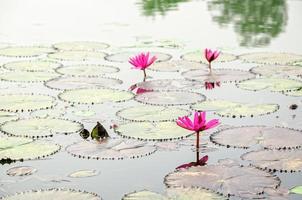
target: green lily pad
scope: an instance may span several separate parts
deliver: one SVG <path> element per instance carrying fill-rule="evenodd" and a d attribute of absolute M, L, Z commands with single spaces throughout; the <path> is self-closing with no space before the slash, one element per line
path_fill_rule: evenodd
<path fill-rule="evenodd" d="M 174 105 L 185 105 L 192 104 L 200 102 L 205 101 L 206 97 L 204 95 L 197 93 L 181 91 L 154 91 L 150 92 L 146 92 L 135 96 L 135 100 L 142 103 L 153 105 L 173 106 Z"/>
<path fill-rule="evenodd" d="M 34 57 L 49 53 L 55 52 L 54 48 L 46 47 L 32 46 L 34 47 L 9 47 L 0 49 L 0 56 L 15 57 Z"/>
<path fill-rule="evenodd" d="M 7 170 L 6 174 L 10 176 L 25 176 L 32 175 L 32 174 L 37 172 L 37 169 L 34 168 L 29 166 L 17 166 L 19 167 L 14 167 Z"/>
<path fill-rule="evenodd" d="M 105 65 L 73 65 L 69 66 L 66 66 L 57 68 L 56 71 L 58 73 L 64 75 L 73 76 L 77 76 L 92 77 L 99 76 L 110 73 L 115 73 L 119 71 L 119 68 L 113 66 Z"/>
<path fill-rule="evenodd" d="M 59 77 L 53 79 L 46 82 L 45 81 L 45 86 L 54 89 L 63 90 L 78 89 L 85 88 L 102 87 L 106 87 L 110 86 L 111 87 L 122 84 L 122 81 L 118 79 L 103 77 L 88 77 L 90 78 L 84 77 Z"/>
<path fill-rule="evenodd" d="M 3 111 L 11 111 L 16 112 L 21 111 L 30 111 L 42 109 L 47 109 L 52 107 L 55 105 L 54 100 L 55 102 L 55 98 L 50 96 L 45 95 L 33 94 L 7 94 L 5 95 L 0 95 L 0 102 L 1 102 L 0 106 L 0 110 Z"/>
<path fill-rule="evenodd" d="M 101 198 L 95 194 L 94 193 L 90 193 L 83 191 L 76 190 L 70 189 L 62 189 L 52 188 L 54 189 L 42 190 L 36 190 L 17 193 L 13 195 L 0 198 L 2 200 L 37 200 L 41 199 L 46 200 L 52 200 L 56 199 L 67 200 L 101 200 Z"/>
<path fill-rule="evenodd" d="M 24 119 L 13 121 L 11 121 L 7 122 L 0 126 L 0 130 L 6 134 L 14 136 L 23 137 L 30 137 L 34 138 L 52 136 L 56 134 L 66 134 L 77 133 L 83 129 L 83 125 L 77 122 L 62 119 L 48 118 L 33 118 L 31 119 Z"/>
<path fill-rule="evenodd" d="M 253 53 L 241 55 L 238 57 L 241 59 L 248 62 L 252 62 L 264 64 L 273 64 L 284 65 L 293 63 L 302 60 L 302 55 L 298 55 L 290 53 L 285 53 L 267 52 L 259 52 L 257 53 Z"/>
<path fill-rule="evenodd" d="M 225 117 L 248 117 L 259 116 L 272 113 L 272 112 L 276 112 L 279 108 L 279 104 L 259 104 L 241 103 L 224 100 L 206 100 L 206 101 L 192 105 L 192 109 L 200 111 L 214 111 L 214 113 L 220 116 Z"/>
<path fill-rule="evenodd" d="M 62 42 L 54 44 L 54 47 L 61 50 L 68 51 L 97 51 L 105 49 L 109 47 L 109 45 L 104 43 L 99 42 L 87 41 L 74 41 L 72 42 Z"/>
<path fill-rule="evenodd" d="M 204 51 L 197 50 L 197 51 L 187 53 L 181 56 L 181 57 L 183 60 L 196 62 L 205 63 L 207 64 L 208 62 L 204 56 Z M 232 54 L 226 53 L 220 53 L 219 57 L 213 62 L 229 62 L 237 59 L 237 56 Z"/>
<path fill-rule="evenodd" d="M 0 138 L 0 160 L 3 161 L 17 161 L 30 160 L 43 158 L 47 156 L 51 155 L 59 151 L 60 150 L 60 146 L 56 144 L 53 144 L 42 141 L 32 141 L 34 140 L 27 138 L 4 137 Z"/>
<path fill-rule="evenodd" d="M 96 114 L 97 113 L 92 110 L 76 110 L 78 111 L 73 111 L 73 113 L 75 116 L 82 117 L 90 117 L 96 115 Z"/>
<path fill-rule="evenodd" d="M 302 194 L 302 186 L 296 186 L 290 189 L 290 193 L 297 194 Z"/>
<path fill-rule="evenodd" d="M 169 121 L 173 121 L 177 119 L 180 116 L 190 115 L 190 112 L 186 110 L 178 108 L 172 107 L 157 106 L 145 105 L 141 105 L 139 106 L 129 107 L 121 110 L 116 113 L 120 118 L 127 120 L 139 122 L 148 121 L 152 122 Z"/>
<path fill-rule="evenodd" d="M 302 67 L 294 66 L 280 65 L 282 66 L 270 65 L 262 65 L 264 66 L 259 66 L 255 67 L 250 70 L 252 73 L 259 74 L 263 76 L 278 76 L 276 75 L 283 76 L 302 76 Z"/>
<path fill-rule="evenodd" d="M 60 60 L 65 61 L 95 61 L 104 60 L 104 58 L 107 54 L 103 52 L 82 51 L 62 51 L 60 52 L 59 52 L 48 54 L 48 57 L 52 59 Z"/>
<path fill-rule="evenodd" d="M 4 68 L 15 71 L 24 71 L 33 72 L 50 71 L 54 71 L 52 70 L 61 66 L 61 64 L 57 62 L 42 60 L 24 60 L 22 61 L 16 61 L 7 63 L 3 65 Z"/>
<path fill-rule="evenodd" d="M 79 171 L 72 172 L 72 173 L 68 175 L 68 177 L 75 178 L 82 178 L 96 176 L 100 173 L 96 170 L 77 170 Z"/>
<path fill-rule="evenodd" d="M 62 108 L 61 110 L 57 109 L 48 109 L 44 110 L 37 110 L 30 113 L 31 116 L 37 118 L 58 118 L 64 116 L 65 112 L 66 113 Z"/>
<path fill-rule="evenodd" d="M 187 61 L 183 60 L 171 60 L 173 61 L 163 62 L 157 62 L 150 66 L 148 69 L 153 71 L 166 72 L 176 72 L 189 70 L 196 69 L 203 69 L 206 71 L 208 68 L 208 66 L 204 64 L 200 63 Z"/>
<path fill-rule="evenodd" d="M 154 80 L 142 82 L 136 84 L 136 87 L 142 89 L 154 91 L 175 91 L 182 90 L 186 91 L 191 90 L 199 90 L 204 87 L 204 83 L 197 81 L 193 81 L 181 79 L 156 79 L 158 80 Z"/>
<path fill-rule="evenodd" d="M 105 58 L 107 61 L 116 62 L 128 62 L 129 58 L 134 56 L 138 54 L 140 52 L 119 52 L 121 53 L 112 54 L 105 57 Z M 155 52 L 150 52 L 151 57 L 152 56 L 156 56 L 157 58 L 156 62 L 161 62 L 170 60 L 173 57 L 170 55 L 165 53 Z"/>
<path fill-rule="evenodd" d="M 17 120 L 19 117 L 19 115 L 15 113 L 3 111 L 0 111 L 0 124 L 1 124 L 8 121 Z"/>
<path fill-rule="evenodd" d="M 297 97 L 301 97 L 302 95 L 302 89 L 297 90 L 284 92 L 285 95 Z"/>
<path fill-rule="evenodd" d="M 8 72 L 7 72 L 0 74 L 0 79 L 7 81 L 18 82 L 44 82 L 50 80 L 59 76 L 57 73 L 47 72 L 42 72 L 44 71 L 38 72 L 19 71 L 10 71 Z"/>
<path fill-rule="evenodd" d="M 237 88 L 238 87 L 242 89 L 255 91 L 267 89 L 273 92 L 284 92 L 288 91 L 297 90 L 302 87 L 302 83 L 301 81 L 288 79 L 282 78 L 261 78 L 257 79 L 252 79 L 243 81 L 237 84 Z"/>
<path fill-rule="evenodd" d="M 67 90 L 58 95 L 61 100 L 63 100 L 71 103 L 88 104 L 100 104 L 106 102 L 120 102 L 132 99 L 133 98 L 133 94 L 129 92 L 120 90 L 95 88 L 91 88 L 93 89 L 81 89 Z"/>
<path fill-rule="evenodd" d="M 150 122 L 129 122 L 131 123 L 122 124 L 118 126 L 115 130 L 118 134 L 124 137 L 129 138 L 145 140 L 158 141 L 162 141 L 173 140 L 182 139 L 189 136 L 193 134 L 193 133 L 180 127 L 174 122 L 160 122 L 156 123 Z"/>

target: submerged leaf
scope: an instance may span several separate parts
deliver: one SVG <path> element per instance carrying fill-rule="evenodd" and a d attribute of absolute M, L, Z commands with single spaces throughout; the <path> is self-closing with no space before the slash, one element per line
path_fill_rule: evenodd
<path fill-rule="evenodd" d="M 75 178 L 82 178 L 96 176 L 100 173 L 96 170 L 78 170 L 80 171 L 76 171 L 68 175 L 68 177 Z"/>
<path fill-rule="evenodd" d="M 17 166 L 19 167 L 14 167 L 7 170 L 6 174 L 10 176 L 24 176 L 31 175 L 36 172 L 37 172 L 37 169 L 34 168 L 29 166 Z"/>

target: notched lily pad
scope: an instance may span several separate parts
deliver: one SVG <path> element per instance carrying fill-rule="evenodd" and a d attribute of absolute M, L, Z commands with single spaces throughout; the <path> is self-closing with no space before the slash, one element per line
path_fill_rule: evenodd
<path fill-rule="evenodd" d="M 182 59 L 188 61 L 199 62 L 208 64 L 207 63 L 209 62 L 205 59 L 204 54 L 204 52 L 199 50 L 196 51 L 187 53 L 181 56 Z M 232 54 L 226 53 L 220 53 L 219 57 L 214 61 L 217 62 L 229 62 L 237 59 L 237 56 Z"/>
<path fill-rule="evenodd" d="M 99 51 L 105 49 L 109 47 L 109 45 L 105 43 L 89 41 L 73 41 L 71 42 L 63 42 L 57 43 L 53 45 L 54 47 L 60 50 L 75 51 Z"/>
<path fill-rule="evenodd" d="M 115 139 L 107 138 L 99 142 L 95 141 L 84 141 L 70 145 L 66 149 L 67 152 L 76 157 L 89 159 L 106 160 L 114 160 L 114 159 L 118 160 L 132 158 L 138 158 L 144 156 L 150 155 L 156 151 L 156 146 L 147 145 L 143 142 L 127 140 Z"/>
<path fill-rule="evenodd" d="M 148 122 L 129 122 L 131 123 L 122 124 L 118 126 L 115 130 L 118 134 L 124 137 L 129 138 L 145 140 L 158 141 L 165 141 L 169 140 L 182 139 L 189 136 L 193 134 L 193 133 L 186 130 L 178 126 L 177 126 L 175 122 L 160 122 L 156 123 Z"/>
<path fill-rule="evenodd" d="M 31 175 L 37 172 L 37 169 L 34 168 L 30 166 L 19 166 L 11 168 L 6 171 L 6 174 L 10 176 L 26 176 Z"/>
<path fill-rule="evenodd" d="M 2 80 L 14 82 L 24 82 L 29 83 L 40 82 L 44 82 L 50 80 L 59 76 L 59 74 L 50 72 L 43 71 L 39 72 L 18 71 L 7 71 L 9 72 L 1 73 L 0 75 L 0 79 Z"/>
<path fill-rule="evenodd" d="M 29 47 L 22 47 L 18 46 L 16 47 L 9 47 L 0 49 L 0 56 L 15 57 L 34 57 L 38 56 L 48 53 L 56 52 L 55 51 L 53 48 L 47 47 L 41 47 L 37 46 Z"/>
<path fill-rule="evenodd" d="M 138 122 L 150 121 L 151 122 L 171 121 L 176 120 L 179 116 L 183 116 L 190 115 L 190 112 L 187 110 L 178 108 L 161 106 L 143 105 L 138 105 L 140 106 L 129 107 L 121 110 L 116 113 L 119 117 L 125 120 L 128 120 Z"/>
<path fill-rule="evenodd" d="M 100 173 L 96 170 L 77 170 L 79 171 L 72 172 L 72 173 L 68 175 L 68 177 L 75 178 L 82 178 L 96 176 Z"/>
<path fill-rule="evenodd" d="M 101 88 L 92 88 L 88 89 L 81 89 L 67 90 L 59 94 L 59 98 L 64 101 L 71 102 L 69 103 L 88 104 L 99 104 L 107 102 L 121 102 L 129 100 L 133 98 L 133 94 L 127 91 L 118 90 Z"/>
<path fill-rule="evenodd" d="M 21 137 L 28 137 L 35 138 L 52 136 L 56 134 L 69 134 L 76 133 L 82 130 L 83 129 L 83 125 L 77 122 L 63 119 L 47 118 L 34 118 L 30 119 L 22 119 L 14 121 L 5 122 L 4 124 L 0 126 L 0 130 L 6 134 L 9 135 Z"/>
<path fill-rule="evenodd" d="M 252 62 L 264 64 L 273 64 L 284 65 L 293 63 L 302 60 L 302 55 L 298 55 L 290 53 L 286 53 L 268 52 L 259 52 L 257 53 L 253 53 L 240 55 L 239 58 L 243 60 L 248 62 Z"/>
<path fill-rule="evenodd" d="M 207 65 L 201 63 L 193 62 L 182 60 L 170 60 L 172 61 L 164 62 L 157 62 L 150 66 L 148 69 L 149 70 L 163 72 L 176 72 L 188 70 L 197 69 L 205 69 L 203 70 L 207 71 L 208 67 Z"/>
<path fill-rule="evenodd" d="M 252 73 L 259 74 L 263 76 L 281 76 L 285 77 L 292 76 L 302 76 L 302 67 L 295 66 L 289 65 L 290 66 L 284 65 L 279 66 L 273 65 L 261 65 L 263 66 L 258 66 L 253 68 L 250 70 Z"/>
<path fill-rule="evenodd" d="M 56 68 L 60 67 L 61 65 L 60 63 L 51 61 L 43 60 L 25 60 L 21 61 L 16 61 L 7 63 L 3 65 L 3 67 L 9 70 L 16 71 L 22 71 L 33 72 L 52 71 Z"/>
<path fill-rule="evenodd" d="M 107 54 L 103 52 L 85 51 L 61 51 L 59 52 L 48 54 L 48 58 L 65 61 L 95 61 L 104 60 L 104 58 Z"/>
<path fill-rule="evenodd" d="M 201 82 L 197 81 L 193 81 L 181 79 L 157 79 L 159 80 L 154 80 L 137 83 L 136 86 L 138 88 L 150 91 L 175 91 L 182 90 L 186 91 L 195 90 L 199 90 L 204 87 L 204 84 Z"/>
<path fill-rule="evenodd" d="M 106 56 L 105 58 L 107 61 L 116 62 L 128 62 L 129 58 L 134 56 L 138 54 L 138 52 L 119 52 L 121 53 L 117 53 Z M 158 57 L 157 58 L 156 62 L 161 62 L 170 60 L 173 57 L 170 55 L 165 53 L 155 52 L 150 52 L 150 55 L 154 56 Z"/>
<path fill-rule="evenodd" d="M 119 71 L 119 68 L 113 66 L 105 65 L 69 65 L 71 66 L 66 66 L 57 68 L 56 71 L 58 73 L 63 75 L 72 76 L 94 77 L 112 73 L 115 73 Z"/>
<path fill-rule="evenodd" d="M 1 124 L 8 121 L 17 120 L 19 117 L 19 115 L 15 113 L 3 111 L 0 111 L 0 124 Z"/>
<path fill-rule="evenodd" d="M 200 102 L 205 101 L 206 97 L 204 95 L 197 93 L 181 91 L 154 91 L 152 92 L 148 92 L 140 94 L 135 96 L 135 100 L 142 103 L 153 105 L 173 106 L 174 105 L 185 105 L 192 104 Z"/>

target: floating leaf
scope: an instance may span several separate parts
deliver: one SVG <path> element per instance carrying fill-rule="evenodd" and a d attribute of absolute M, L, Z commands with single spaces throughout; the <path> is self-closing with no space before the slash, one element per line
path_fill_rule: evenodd
<path fill-rule="evenodd" d="M 14 121 L 5 122 L 4 124 L 0 126 L 0 130 L 6 134 L 14 136 L 23 137 L 30 137 L 34 138 L 52 136 L 56 134 L 67 134 L 76 133 L 82 130 L 83 126 L 80 123 L 72 121 L 60 119 L 50 118 L 34 118 L 30 119 L 22 119 Z"/>
<path fill-rule="evenodd" d="M 16 61 L 7 63 L 3 65 L 4 68 L 15 71 L 24 71 L 33 72 L 50 71 L 54 71 L 52 70 L 61 66 L 61 64 L 57 62 L 42 60 L 24 60 L 22 61 Z"/>
<path fill-rule="evenodd" d="M 238 57 L 241 59 L 248 62 L 254 62 L 264 64 L 273 64 L 284 65 L 293 63 L 302 60 L 302 55 L 298 55 L 289 53 L 285 53 L 269 52 L 259 52 L 257 53 L 253 53 L 241 55 Z"/>
<path fill-rule="evenodd" d="M 37 172 L 37 169 L 34 168 L 29 166 L 17 166 L 19 167 L 14 167 L 7 170 L 6 174 L 10 176 L 23 176 L 32 175 L 32 174 Z"/>
<path fill-rule="evenodd" d="M 220 116 L 225 117 L 246 117 L 250 116 L 250 117 L 263 115 L 271 113 L 276 111 L 280 108 L 278 104 L 259 104 L 241 103 L 223 100 L 206 100 L 206 101 L 192 105 L 192 109 L 200 111 L 214 111 L 214 113 Z"/>
<path fill-rule="evenodd" d="M 88 77 L 90 78 L 84 77 L 59 77 L 57 78 L 56 78 L 46 82 L 45 85 L 46 86 L 53 89 L 65 90 L 74 89 L 88 88 L 99 87 L 106 87 L 110 86 L 111 87 L 122 84 L 122 81 L 117 79 L 112 78 L 98 77 Z"/>
<path fill-rule="evenodd" d="M 270 171 L 291 172 L 301 172 L 302 170 L 302 150 L 258 150 L 260 151 L 255 151 L 249 152 L 241 156 L 242 159 L 253 163 L 251 164 L 255 166 L 258 168 Z M 283 140 L 285 140 L 284 137 Z"/>
<path fill-rule="evenodd" d="M 302 186 L 296 186 L 291 189 L 290 190 L 291 193 L 296 194 L 302 194 Z"/>
<path fill-rule="evenodd" d="M 285 76 L 302 76 L 302 68 L 297 66 L 291 66 L 283 65 L 279 66 L 273 65 L 261 65 L 263 66 L 258 66 L 253 68 L 250 70 L 252 73 L 259 74 L 263 76 L 274 76 L 278 75 Z"/>
<path fill-rule="evenodd" d="M 205 63 L 207 64 L 209 62 L 205 59 L 204 54 L 204 52 L 199 50 L 196 51 L 187 53 L 181 56 L 181 58 L 187 61 L 189 61 Z M 217 62 L 229 62 L 237 59 L 237 56 L 232 54 L 226 53 L 220 53 L 219 57 L 214 61 Z"/>
<path fill-rule="evenodd" d="M 60 52 L 59 52 L 48 54 L 48 57 L 52 59 L 60 60 L 65 61 L 86 61 L 103 60 L 104 58 L 107 54 L 103 52 L 82 51 L 62 51 Z"/>
<path fill-rule="evenodd" d="M 148 145 L 148 146 L 143 142 L 127 140 L 116 139 L 112 139 L 108 138 L 99 142 L 95 141 L 84 141 L 77 143 L 71 145 L 66 148 L 66 151 L 74 156 L 81 158 L 93 159 L 102 160 L 108 160 L 132 158 L 138 158 L 144 156 L 150 155 L 156 151 L 156 147 Z"/>
<path fill-rule="evenodd" d="M 233 127 L 218 131 L 210 136 L 211 141 L 217 144 L 230 147 L 249 148 L 255 145 L 259 145 L 265 148 L 270 149 L 288 149 L 301 148 L 302 144 L 302 132 L 300 131 L 293 130 L 286 128 L 277 127 L 255 126 L 247 126 L 245 127 Z"/>
<path fill-rule="evenodd" d="M 96 113 L 92 110 L 76 110 L 78 111 L 73 111 L 73 113 L 75 116 L 82 117 L 90 117 L 96 115 Z"/>
<path fill-rule="evenodd" d="M 10 71 L 0 74 L 0 79 L 7 81 L 18 82 L 44 82 L 50 80 L 59 76 L 57 73 L 46 72 L 40 71 L 42 72 L 37 72 L 19 71 Z"/>
<path fill-rule="evenodd" d="M 30 113 L 30 114 L 32 117 L 41 118 L 58 118 L 62 117 L 66 113 L 65 110 L 61 109 L 62 110 L 54 109 L 47 109 L 45 110 L 37 110 Z"/>
<path fill-rule="evenodd" d="M 203 70 L 207 71 L 208 66 L 204 64 L 200 63 L 187 61 L 183 60 L 171 60 L 173 61 L 163 62 L 157 62 L 152 65 L 148 68 L 150 70 L 162 72 L 175 72 L 187 70 L 198 69 L 205 69 Z"/>
<path fill-rule="evenodd" d="M 95 194 L 94 193 L 90 193 L 83 191 L 76 190 L 70 189 L 62 189 L 52 188 L 54 189 L 42 190 L 36 190 L 17 193 L 13 195 L 0 198 L 2 200 L 40 200 L 38 199 L 45 200 L 52 200 L 56 199 L 67 200 L 101 200 L 101 198 Z"/>
<path fill-rule="evenodd" d="M 55 98 L 50 96 L 45 95 L 33 94 L 7 94 L 5 95 L 0 95 L 0 102 L 1 102 L 0 106 L 0 110 L 8 111 L 12 111 L 16 112 L 21 111 L 30 111 L 42 109 L 47 109 L 53 107 L 54 105 Z"/>
<path fill-rule="evenodd" d="M 297 97 L 301 97 L 302 95 L 302 89 L 297 90 L 284 92 L 285 95 Z"/>
<path fill-rule="evenodd" d="M 231 166 L 217 165 L 207 165 L 205 166 L 192 167 L 187 169 L 181 170 L 168 174 L 165 178 L 165 184 L 169 187 L 191 187 L 204 188 L 209 189 L 215 191 L 224 195 L 237 196 L 243 198 L 247 196 L 257 198 L 261 197 L 260 195 L 264 190 L 266 188 L 275 188 L 280 185 L 280 180 L 276 177 L 266 172 L 250 167 Z"/>
<path fill-rule="evenodd" d="M 157 122 L 164 121 L 171 121 L 175 120 L 180 116 L 190 115 L 190 112 L 186 110 L 178 108 L 172 107 L 157 106 L 147 105 L 141 105 L 143 106 L 138 106 L 130 107 L 123 109 L 117 112 L 116 114 L 123 119 L 128 120 L 140 122 L 145 121 Z"/>
<path fill-rule="evenodd" d="M 62 42 L 54 44 L 53 46 L 58 49 L 66 51 L 66 50 L 69 51 L 97 51 L 105 49 L 109 47 L 109 45 L 105 43 L 89 41 L 75 41 L 71 42 Z"/>
<path fill-rule="evenodd" d="M 96 176 L 100 173 L 96 170 L 78 170 L 80 171 L 76 171 L 68 175 L 69 177 L 74 178 L 82 178 Z"/>
<path fill-rule="evenodd" d="M 37 47 L 9 47 L 0 49 L 0 56 L 15 57 L 33 57 L 43 55 L 43 54 L 55 52 L 56 51 L 52 48 L 48 47 L 41 47 L 35 46 Z"/>
<path fill-rule="evenodd" d="M 174 105 L 182 105 L 193 104 L 195 103 L 204 101 L 206 98 L 204 95 L 197 93 L 181 91 L 164 91 L 162 92 L 158 91 L 154 91 L 152 92 L 148 92 L 140 94 L 135 96 L 135 100 L 139 102 L 154 105 L 161 105 L 165 106 Z"/>
<path fill-rule="evenodd" d="M 57 68 L 56 70 L 59 74 L 71 76 L 77 76 L 92 77 L 99 76 L 110 73 L 115 73 L 119 71 L 119 68 L 113 66 L 105 65 L 69 65 L 71 66 L 66 66 Z"/>
<path fill-rule="evenodd" d="M 204 87 L 203 83 L 198 81 L 193 81 L 181 79 L 157 79 L 159 80 L 154 80 L 137 83 L 136 86 L 138 88 L 150 91 L 175 91 L 182 90 L 186 91 L 193 90 L 199 90 Z"/>
<path fill-rule="evenodd" d="M 67 90 L 59 94 L 59 98 L 63 100 L 71 103 L 90 104 L 98 104 L 106 102 L 120 102 L 132 99 L 133 98 L 133 94 L 129 92 L 120 90 L 95 88 L 91 88 L 93 89 L 81 89 Z"/>
<path fill-rule="evenodd" d="M 122 52 L 120 53 L 112 54 L 105 57 L 106 60 L 113 62 L 128 62 L 129 58 L 138 54 L 138 52 Z M 158 57 L 157 58 L 156 62 L 161 62 L 170 60 L 172 57 L 171 55 L 163 53 L 155 52 L 150 52 L 150 55 L 154 56 Z"/>
<path fill-rule="evenodd" d="M 0 111 L 0 124 L 1 124 L 8 121 L 17 120 L 19 118 L 18 114 L 10 112 L 2 111 Z"/>
<path fill-rule="evenodd" d="M 191 135 L 192 135 L 192 132 L 190 132 L 181 128 L 181 127 L 177 126 L 175 122 L 161 122 L 157 123 L 147 122 L 132 122 L 130 123 L 122 124 L 118 126 L 115 130 L 116 132 L 124 137 L 138 139 L 145 140 L 149 140 L 156 141 L 154 140 L 164 141 L 176 139 L 182 139 Z"/>

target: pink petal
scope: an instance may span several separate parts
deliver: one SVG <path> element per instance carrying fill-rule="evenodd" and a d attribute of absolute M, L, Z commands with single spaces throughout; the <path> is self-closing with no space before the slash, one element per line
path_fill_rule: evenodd
<path fill-rule="evenodd" d="M 219 120 L 218 119 L 214 119 L 210 121 L 206 124 L 204 131 L 205 130 L 216 127 L 219 123 Z"/>
<path fill-rule="evenodd" d="M 175 168 L 178 169 L 183 169 L 191 167 L 196 165 L 196 163 L 194 162 L 189 162 L 191 163 L 184 164 L 177 167 Z"/>
<path fill-rule="evenodd" d="M 177 125 L 185 129 L 192 131 L 192 129 L 185 124 L 184 125 L 183 121 L 180 121 L 180 119 L 176 121 Z"/>

